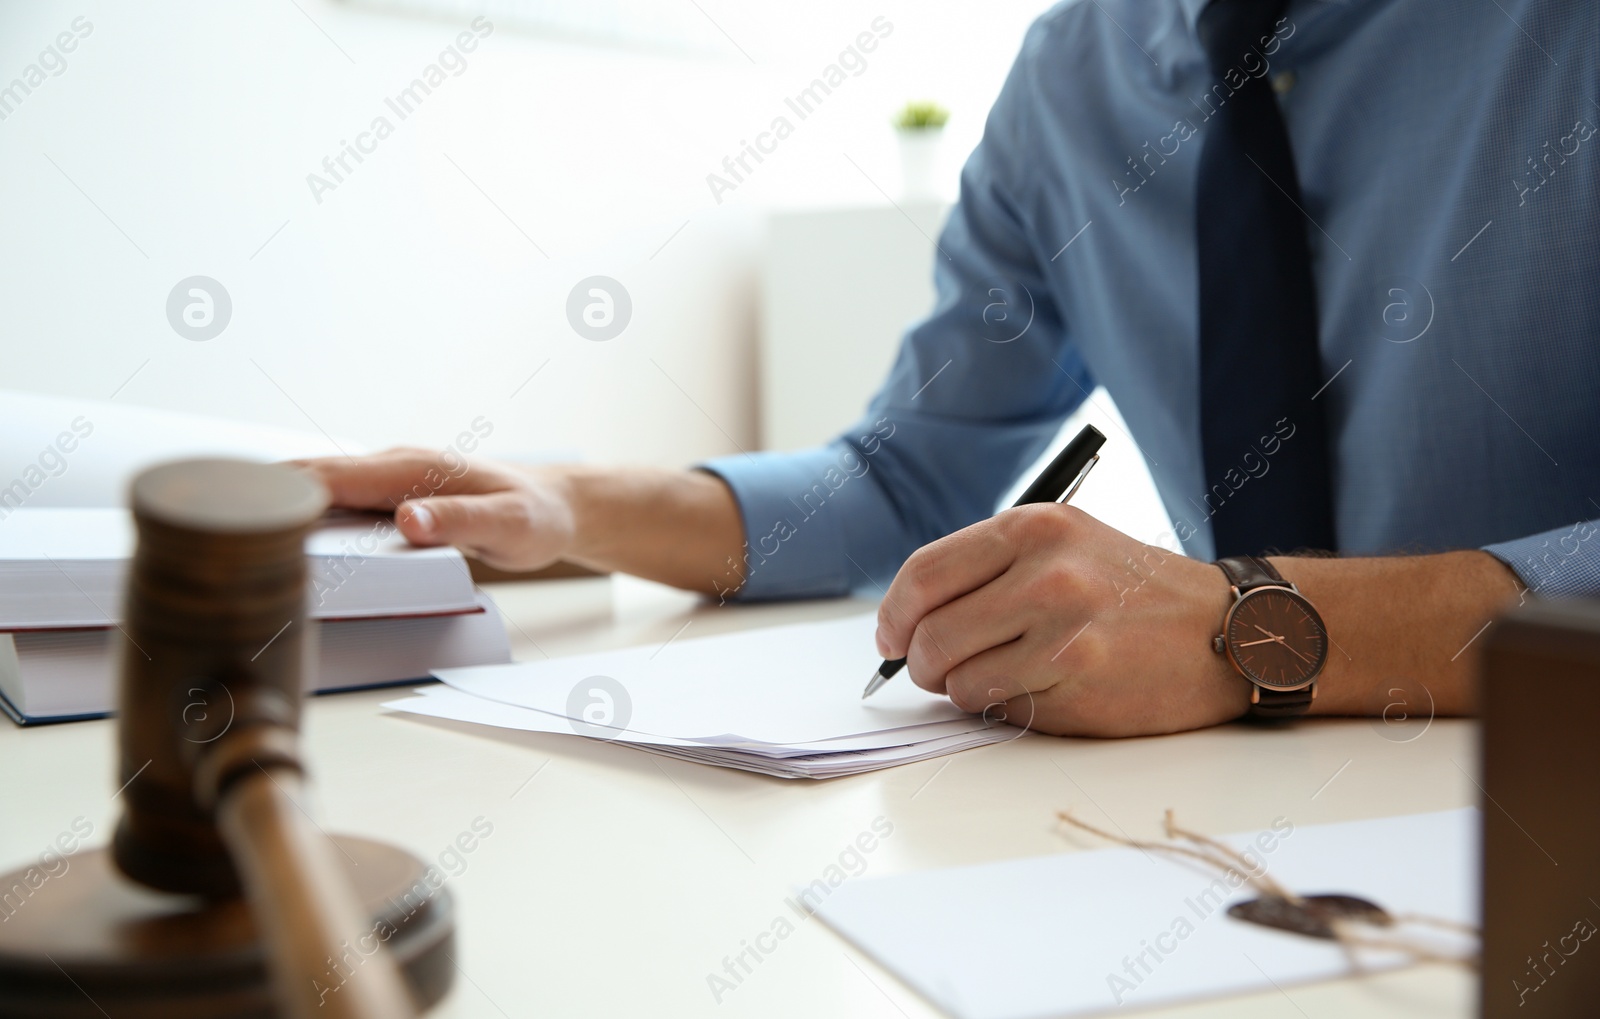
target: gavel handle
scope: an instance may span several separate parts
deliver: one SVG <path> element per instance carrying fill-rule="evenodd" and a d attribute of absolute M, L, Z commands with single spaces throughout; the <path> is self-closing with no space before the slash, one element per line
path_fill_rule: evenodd
<path fill-rule="evenodd" d="M 330 839 L 314 826 L 295 800 L 303 788 L 303 775 L 291 768 L 267 766 L 242 775 L 227 788 L 215 811 L 219 828 L 240 876 L 251 911 L 263 937 L 278 1002 L 283 1015 L 300 1019 L 386 1019 L 416 1016 L 416 1009 L 396 961 L 382 946 L 389 934 L 364 913 L 333 854 L 338 851 Z"/>

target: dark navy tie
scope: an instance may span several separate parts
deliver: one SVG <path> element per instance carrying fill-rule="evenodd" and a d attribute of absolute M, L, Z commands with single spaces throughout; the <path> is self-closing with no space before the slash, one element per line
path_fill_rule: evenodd
<path fill-rule="evenodd" d="M 1207 513 L 1211 513 L 1217 557 L 1308 548 L 1335 549 L 1327 431 L 1320 404 L 1313 400 L 1323 383 L 1318 346 L 1318 323 L 1305 215 L 1286 127 L 1267 73 L 1262 73 L 1267 49 L 1288 0 L 1214 0 L 1199 17 L 1199 35 L 1211 69 L 1212 103 L 1225 98 L 1204 126 L 1196 200 L 1200 328 L 1200 416 Z"/>

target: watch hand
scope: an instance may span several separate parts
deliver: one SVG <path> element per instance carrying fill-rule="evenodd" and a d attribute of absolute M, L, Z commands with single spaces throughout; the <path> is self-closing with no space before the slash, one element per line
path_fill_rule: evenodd
<path fill-rule="evenodd" d="M 1282 643 L 1284 647 L 1294 653 L 1304 661 L 1311 665 L 1312 660 L 1292 646 L 1284 642 L 1280 639 L 1280 643 Z"/>
<path fill-rule="evenodd" d="M 1243 643 L 1235 645 L 1242 648 L 1267 643 L 1277 643 L 1298 656 L 1304 661 L 1311 665 L 1312 660 L 1287 642 L 1284 636 L 1274 634 L 1257 624 L 1251 624 L 1261 632 L 1269 636 L 1265 639 Z"/>

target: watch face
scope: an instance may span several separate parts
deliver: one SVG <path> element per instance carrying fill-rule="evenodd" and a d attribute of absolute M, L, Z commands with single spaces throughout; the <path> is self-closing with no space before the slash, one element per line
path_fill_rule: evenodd
<path fill-rule="evenodd" d="M 1229 654 L 1235 665 L 1250 679 L 1265 688 L 1287 690 L 1302 687 L 1316 678 L 1327 656 L 1327 637 L 1322 622 L 1308 602 L 1294 591 L 1269 587 L 1249 591 L 1230 611 L 1224 633 Z"/>

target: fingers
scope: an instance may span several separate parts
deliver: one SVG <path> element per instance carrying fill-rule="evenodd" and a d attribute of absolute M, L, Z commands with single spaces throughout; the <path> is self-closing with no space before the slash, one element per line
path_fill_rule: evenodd
<path fill-rule="evenodd" d="M 457 497 L 445 497 L 441 496 L 426 501 L 416 500 L 401 503 L 394 513 L 395 522 L 402 535 L 413 545 L 427 547 L 451 543 L 448 539 L 442 538 L 439 523 L 439 516 L 434 510 L 448 500 Z"/>
<path fill-rule="evenodd" d="M 570 545 L 576 528 L 571 507 L 547 486 L 540 486 L 530 477 L 489 461 L 468 462 L 451 453 L 417 449 L 396 449 L 365 458 L 330 458 L 290 462 L 294 466 L 309 473 L 329 487 L 335 506 L 394 512 L 397 527 L 407 540 L 418 546 L 452 545 L 494 567 L 514 571 L 540 568 L 558 559 Z"/>
<path fill-rule="evenodd" d="M 887 659 L 906 657 L 914 635 L 925 616 L 942 605 L 979 588 L 1004 573 L 1014 561 L 1015 549 L 995 520 L 987 520 L 971 526 L 921 548 L 905 562 L 886 593 L 878 614 L 877 644 L 879 652 Z"/>
<path fill-rule="evenodd" d="M 980 651 L 950 670 L 946 677 L 947 694 L 955 705 L 969 712 L 983 713 L 995 721 L 999 705 L 1008 705 L 1005 713 L 1012 724 L 1031 725 L 1031 717 L 1043 708 L 1042 698 L 1049 697 L 1053 705 L 1063 685 L 1070 686 L 1085 674 L 1098 672 L 1098 652 L 1087 628 L 1037 626 L 1017 640 Z"/>
<path fill-rule="evenodd" d="M 407 501 L 396 511 L 396 523 L 402 534 L 413 544 L 423 546 L 452 545 L 492 566 L 515 568 L 533 568 L 546 563 L 527 561 L 540 538 L 535 521 L 531 520 L 525 494 L 517 492 L 499 492 L 482 495 L 441 496 Z"/>
<path fill-rule="evenodd" d="M 1032 608 L 1020 599 L 1010 573 L 936 608 L 922 618 L 914 631 L 906 652 L 909 674 L 918 686 L 936 693 L 947 693 L 946 678 L 949 673 L 974 656 L 1013 641 L 1026 631 Z"/>
<path fill-rule="evenodd" d="M 355 458 L 339 457 L 291 461 L 291 465 L 312 475 L 328 488 L 335 506 L 353 509 L 393 511 L 406 500 L 441 494 L 493 491 L 505 487 L 498 471 L 482 463 L 469 463 L 453 454 L 421 449 L 392 449 L 376 455 Z"/>
<path fill-rule="evenodd" d="M 999 721 L 1010 720 L 1011 712 L 999 709 L 1012 699 L 1025 699 L 1032 693 L 1026 672 L 1031 664 L 1037 670 L 1037 663 L 1029 661 L 1034 657 L 1035 641 L 1024 638 L 985 649 L 971 656 L 949 671 L 945 679 L 946 691 L 952 703 L 963 710 Z M 1024 717 L 1014 724 L 1025 724 L 1028 712 L 1023 712 Z"/>

